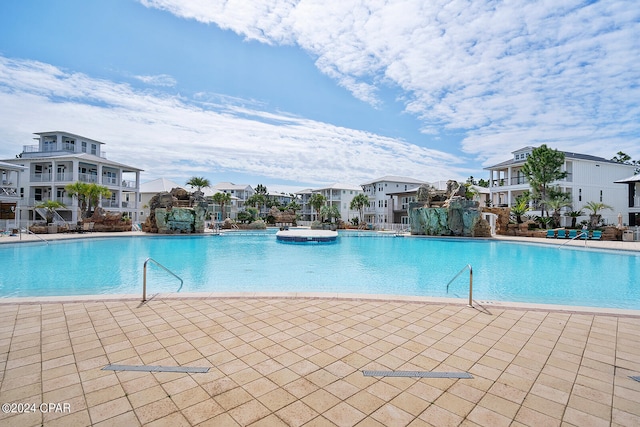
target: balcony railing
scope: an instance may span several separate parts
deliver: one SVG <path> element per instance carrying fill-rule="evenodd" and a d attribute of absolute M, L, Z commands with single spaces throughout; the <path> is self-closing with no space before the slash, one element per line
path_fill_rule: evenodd
<path fill-rule="evenodd" d="M 56 173 L 55 177 L 56 181 L 72 181 L 73 179 L 73 174 L 69 172 L 70 173 Z"/>
<path fill-rule="evenodd" d="M 79 181 L 90 183 L 96 183 L 98 182 L 98 178 L 97 175 L 89 174 L 79 174 L 78 179 L 79 177 Z"/>
<path fill-rule="evenodd" d="M 137 188 L 137 182 L 135 181 L 127 180 L 123 180 L 122 183 L 122 187 L 133 189 Z"/>
<path fill-rule="evenodd" d="M 49 173 L 36 173 L 31 175 L 30 180 L 32 182 L 51 182 L 52 178 L 51 174 Z"/>
<path fill-rule="evenodd" d="M 640 196 L 635 196 L 632 201 L 633 205 L 629 207 L 633 207 L 640 208 Z"/>
<path fill-rule="evenodd" d="M 491 181 L 491 186 L 494 187 L 512 185 L 521 185 L 528 184 L 529 180 L 523 176 L 517 176 L 510 179 L 504 178 L 499 179 L 495 179 Z M 572 182 L 572 174 L 569 173 L 566 177 L 557 181 L 562 182 Z"/>
<path fill-rule="evenodd" d="M 4 186 L 0 186 L 0 196 L 7 197 L 18 197 L 17 187 Z"/>
<path fill-rule="evenodd" d="M 102 182 L 103 185 L 109 185 L 114 186 L 118 184 L 118 179 L 115 177 L 103 177 Z"/>

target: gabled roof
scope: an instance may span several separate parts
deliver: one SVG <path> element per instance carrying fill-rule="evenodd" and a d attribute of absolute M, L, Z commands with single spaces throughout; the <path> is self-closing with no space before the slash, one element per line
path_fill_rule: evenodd
<path fill-rule="evenodd" d="M 0 161 L 0 168 L 16 170 L 23 170 L 27 168 L 25 167 L 20 165 L 9 163 L 4 162 Z"/>
<path fill-rule="evenodd" d="M 383 177 L 372 180 L 361 184 L 361 186 L 373 184 L 383 182 L 393 182 L 411 184 L 420 184 L 427 183 L 424 181 L 406 177 L 388 175 Z"/>
<path fill-rule="evenodd" d="M 579 153 L 569 152 L 558 150 L 564 154 L 566 159 L 570 159 L 591 161 L 604 163 L 623 164 L 621 163 L 596 156 L 584 154 Z M 518 164 L 523 164 L 527 161 L 524 159 L 516 160 L 513 158 L 506 161 L 488 167 L 482 168 L 486 170 L 492 169 Z M 536 147 L 525 147 L 512 153 L 523 151 L 527 151 L 527 149 Z"/>
<path fill-rule="evenodd" d="M 315 189 L 314 191 L 329 190 L 327 189 L 336 190 L 345 190 L 362 191 L 362 190 L 361 186 L 350 184 L 339 183 L 335 183 L 330 185 Z"/>
<path fill-rule="evenodd" d="M 65 160 L 78 159 L 93 163 L 98 163 L 120 168 L 128 172 L 139 172 L 144 170 L 138 168 L 113 161 L 94 155 L 87 153 L 70 153 L 55 152 L 42 156 L 27 157 L 12 159 L 6 159 L 5 162 L 16 162 L 39 161 L 47 161 L 53 159 Z"/>
<path fill-rule="evenodd" d="M 49 131 L 47 132 L 37 132 L 33 133 L 36 135 L 43 136 L 55 135 L 60 134 L 71 137 L 92 142 L 99 144 L 104 145 L 105 143 L 82 136 L 68 132 L 64 131 Z"/>
<path fill-rule="evenodd" d="M 247 184 L 242 184 L 238 185 L 231 182 L 221 182 L 216 184 L 211 188 L 218 190 L 246 190 L 251 188 L 251 186 Z"/>
<path fill-rule="evenodd" d="M 163 178 L 159 178 L 157 179 L 140 184 L 140 193 L 151 193 L 170 192 L 174 188 L 185 188 L 173 181 Z"/>
<path fill-rule="evenodd" d="M 640 182 L 640 174 L 637 174 L 631 177 L 615 181 L 613 182 L 616 183 L 627 183 Z"/>

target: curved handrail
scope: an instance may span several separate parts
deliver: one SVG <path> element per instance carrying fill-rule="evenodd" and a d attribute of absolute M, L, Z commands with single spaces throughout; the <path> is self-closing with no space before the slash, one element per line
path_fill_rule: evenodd
<path fill-rule="evenodd" d="M 583 236 L 584 236 L 585 247 L 587 246 L 587 242 L 588 232 L 587 233 L 583 232 L 580 232 L 574 237 L 570 239 L 558 246 L 558 249 L 562 248 L 564 246 L 570 242 L 574 240 L 578 239 Z"/>
<path fill-rule="evenodd" d="M 469 268 L 469 298 L 468 305 L 469 307 L 473 307 L 472 299 L 473 279 L 473 270 L 471 265 L 469 264 L 468 264 L 460 270 L 447 284 L 446 287 L 447 294 L 449 289 L 449 285 L 463 273 L 465 269 Z"/>
<path fill-rule="evenodd" d="M 180 286 L 178 290 L 179 292 L 183 285 L 183 279 L 178 276 L 170 270 L 152 258 L 148 257 L 145 261 L 143 267 L 143 291 L 142 302 L 146 302 L 146 279 L 147 265 L 149 261 L 151 261 L 175 277 L 180 280 Z"/>
<path fill-rule="evenodd" d="M 21 234 L 23 231 L 23 230 L 28 234 L 32 234 L 44 242 L 48 245 L 49 243 L 49 241 L 43 238 L 37 234 L 33 232 L 27 228 L 22 229 L 21 227 L 20 232 Z"/>

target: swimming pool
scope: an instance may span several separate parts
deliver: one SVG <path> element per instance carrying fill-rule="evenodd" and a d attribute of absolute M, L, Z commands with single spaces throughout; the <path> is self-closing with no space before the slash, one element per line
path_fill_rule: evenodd
<path fill-rule="evenodd" d="M 342 233 L 335 244 L 294 244 L 277 242 L 273 232 L 231 233 L 220 236 L 150 236 L 82 239 L 53 242 L 49 245 L 30 243 L 0 245 L 0 259 L 4 268 L 0 271 L 0 297 L 111 294 L 141 294 L 144 259 L 152 257 L 184 279 L 183 292 L 320 292 L 450 297 L 468 298 L 468 274 L 464 273 L 452 283 L 447 295 L 446 285 L 466 264 L 472 264 L 474 273 L 474 299 L 480 301 L 506 301 L 635 309 L 640 309 L 640 254 L 566 247 L 562 249 L 536 244 L 523 244 L 491 240 L 425 238 L 398 238 L 367 233 Z M 159 268 L 150 264 L 147 274 L 148 293 L 175 292 L 180 282 Z"/>

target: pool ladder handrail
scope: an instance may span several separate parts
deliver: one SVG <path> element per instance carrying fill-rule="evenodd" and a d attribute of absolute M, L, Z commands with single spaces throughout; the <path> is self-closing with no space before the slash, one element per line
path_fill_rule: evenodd
<path fill-rule="evenodd" d="M 49 245 L 49 241 L 43 238 L 37 234 L 33 232 L 27 228 L 21 228 L 20 231 L 20 241 L 21 239 L 21 235 L 23 231 L 27 233 L 28 234 L 32 234 L 44 242 L 48 245 Z"/>
<path fill-rule="evenodd" d="M 587 246 L 588 234 L 588 232 L 580 232 L 574 237 L 570 239 L 558 246 L 558 249 L 562 248 L 564 246 L 570 242 L 574 240 L 578 239 L 582 236 L 585 235 L 584 242 L 585 247 Z"/>
<path fill-rule="evenodd" d="M 468 264 L 460 270 L 447 284 L 446 287 L 447 294 L 449 289 L 449 285 L 456 279 L 467 269 L 469 269 L 469 295 L 468 306 L 472 308 L 473 308 L 472 298 L 473 286 L 473 270 L 471 265 L 469 264 Z"/>
<path fill-rule="evenodd" d="M 178 291 L 182 288 L 183 284 L 183 279 L 181 278 L 166 267 L 154 259 L 149 257 L 144 261 L 143 270 L 143 289 L 142 302 L 146 302 L 146 281 L 147 265 L 149 261 L 151 261 L 175 277 L 180 280 L 180 286 Z"/>

